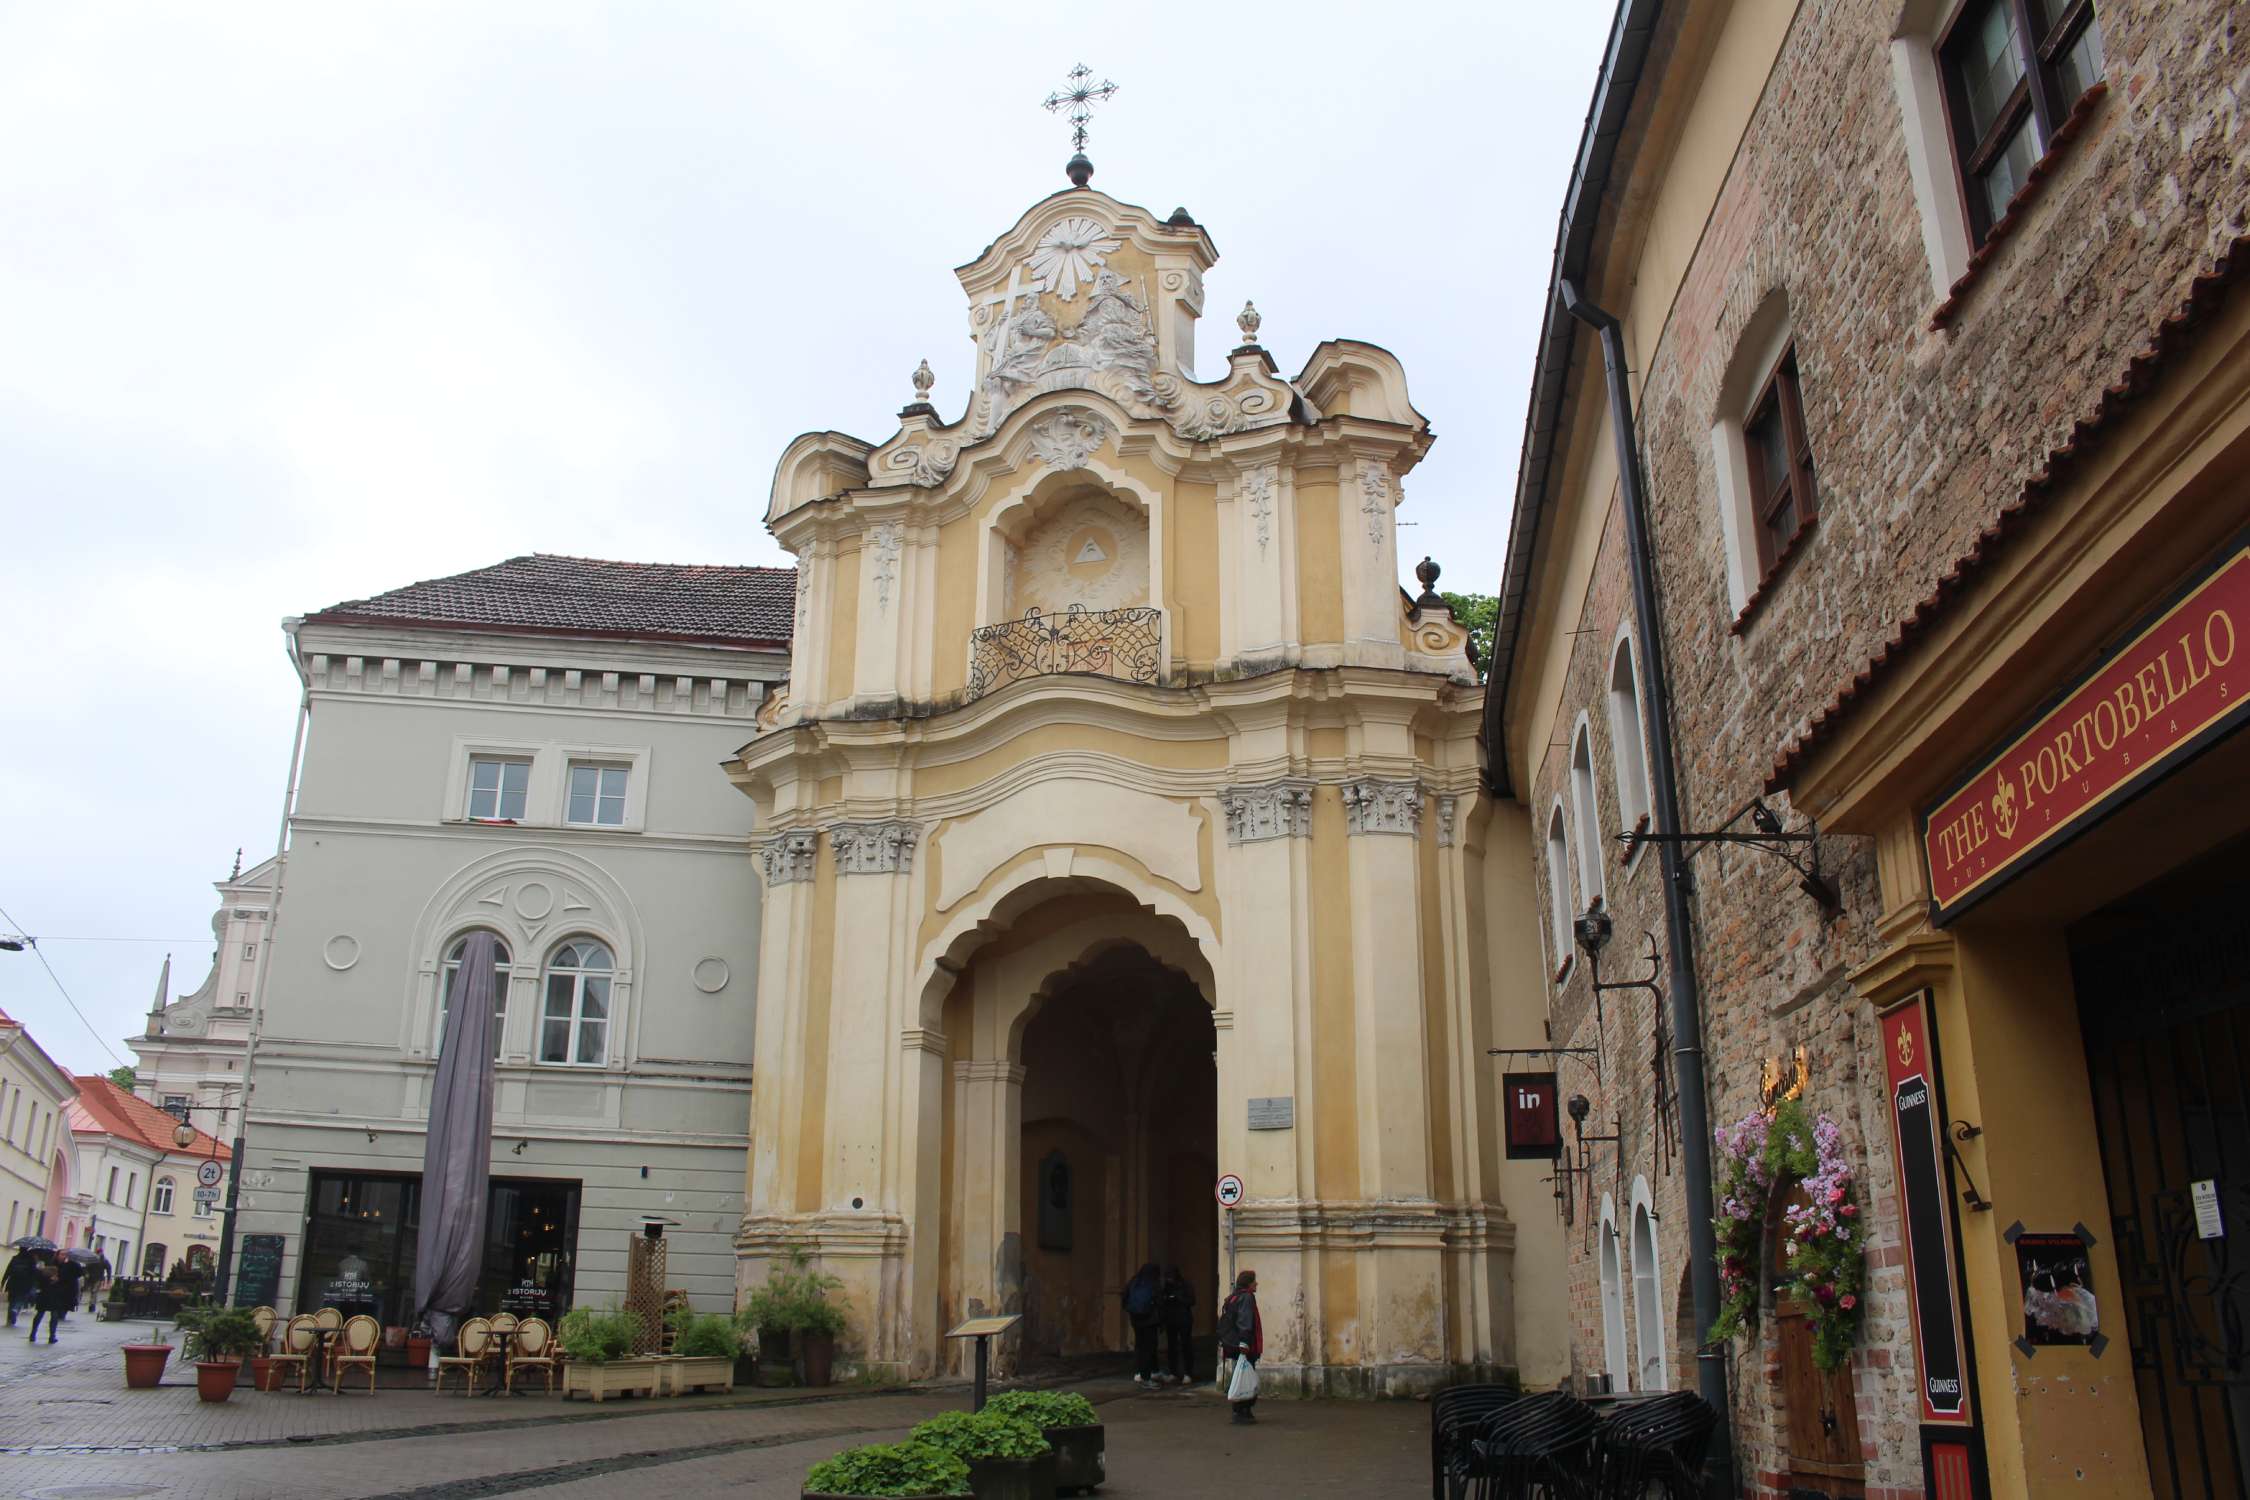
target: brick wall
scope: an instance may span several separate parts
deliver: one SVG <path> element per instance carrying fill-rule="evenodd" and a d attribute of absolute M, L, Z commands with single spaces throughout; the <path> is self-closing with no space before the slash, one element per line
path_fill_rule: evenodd
<path fill-rule="evenodd" d="M 1717 828 L 1758 793 L 1777 752 L 1921 600 L 2148 338 L 2195 274 L 2242 228 L 2250 175 L 2236 111 L 2250 87 L 2250 43 L 2220 0 L 2101 0 L 2108 89 L 2007 242 L 1982 270 L 1944 332 L 1930 329 L 1933 297 L 1888 51 L 1899 0 L 1838 0 L 1800 8 L 1636 397 L 1659 571 L 1684 819 L 1691 829 Z M 1921 1493 L 1904 1286 L 1874 1022 L 1845 977 L 1877 951 L 1873 853 L 1858 841 L 1830 838 L 1820 854 L 1843 888 L 1844 912 L 1826 919 L 1782 864 L 1750 850 L 1713 847 L 1695 859 L 1693 904 L 1713 1121 L 1732 1121 L 1756 1103 L 1760 1059 L 1807 1048 L 1811 1107 L 1837 1118 L 1870 1206 L 1869 1298 L 1855 1376 L 1869 1492 Z M 1776 290 L 1787 296 L 1821 498 L 1819 520 L 1739 627 L 1728 595 L 1711 440 L 1721 381 L 1751 316 Z M 1583 957 L 1551 997 L 1555 1044 L 1601 1047 L 1602 1078 L 1565 1059 L 1561 1090 L 1593 1101 L 1588 1130 L 1606 1134 L 1622 1114 L 1624 1141 L 1595 1151 L 1597 1203 L 1644 1172 L 1656 1191 L 1668 1318 L 1683 1298 L 1687 1214 L 1677 1157 L 1665 1168 L 1652 1093 L 1653 1008 L 1640 993 L 1606 995 L 1598 1027 Z M 1604 833 L 1620 828 L 1604 695 L 1611 643 L 1630 610 L 1621 518 L 1613 506 L 1576 642 L 1555 746 L 1535 747 L 1522 799 L 1534 810 L 1534 862 L 1546 890 L 1545 811 L 1568 792 L 1569 738 L 1580 709 L 1590 710 Z M 1769 1323 L 1733 1349 L 1738 1469 L 1749 1493 L 1778 1493 L 1787 1466 Z M 1644 931 L 1663 938 L 1658 862 L 1652 848 L 1627 868 L 1607 854 L 1615 938 L 1602 960 L 1605 980 L 1637 975 Z M 1577 1368 L 1603 1368 L 1596 1228 L 1582 1184 L 1570 1243 Z M 1693 1384 L 1692 1351 L 1673 1342 L 1673 1383 Z"/>

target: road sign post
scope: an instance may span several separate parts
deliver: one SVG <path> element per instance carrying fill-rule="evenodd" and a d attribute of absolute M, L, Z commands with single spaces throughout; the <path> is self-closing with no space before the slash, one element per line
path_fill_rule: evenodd
<path fill-rule="evenodd" d="M 1244 1199 L 1245 1188 L 1241 1178 L 1231 1172 L 1219 1177 L 1215 1190 L 1216 1200 L 1225 1212 L 1226 1286 L 1220 1290 L 1218 1300 L 1222 1300 L 1232 1290 L 1236 1274 L 1236 1235 L 1234 1211 Z"/>

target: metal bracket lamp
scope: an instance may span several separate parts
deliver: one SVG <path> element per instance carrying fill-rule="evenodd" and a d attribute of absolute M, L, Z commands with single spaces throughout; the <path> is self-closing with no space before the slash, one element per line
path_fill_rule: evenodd
<path fill-rule="evenodd" d="M 1835 879 L 1821 870 L 1817 826 L 1810 824 L 1798 831 L 1786 831 L 1780 818 L 1759 799 L 1754 799 L 1717 830 L 1689 833 L 1626 832 L 1617 836 L 1630 850 L 1648 842 L 1683 846 L 1683 865 L 1710 844 L 1729 844 L 1750 848 L 1779 859 L 1798 875 L 1797 886 L 1819 906 L 1825 916 L 1834 916 L 1842 910 L 1840 889 Z M 1747 832 L 1734 827 L 1746 815 L 1753 826 Z"/>

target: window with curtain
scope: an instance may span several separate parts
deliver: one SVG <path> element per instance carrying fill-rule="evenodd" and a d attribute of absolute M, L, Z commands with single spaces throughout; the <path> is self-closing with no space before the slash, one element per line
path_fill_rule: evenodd
<path fill-rule="evenodd" d="M 1577 842 L 1582 903 L 1589 909 L 1606 898 L 1606 877 L 1602 856 L 1605 843 L 1601 835 L 1589 726 L 1582 722 L 1574 735 L 1570 768 L 1571 797 Z"/>
<path fill-rule="evenodd" d="M 606 1062 L 615 963 L 609 949 L 596 940 L 578 937 L 557 948 L 546 973 L 538 1057 L 543 1064 L 600 1065 Z"/>

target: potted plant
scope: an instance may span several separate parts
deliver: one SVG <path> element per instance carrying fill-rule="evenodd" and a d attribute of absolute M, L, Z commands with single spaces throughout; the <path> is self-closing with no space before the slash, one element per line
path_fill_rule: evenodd
<path fill-rule="evenodd" d="M 789 1317 L 790 1278 L 787 1272 L 774 1268 L 766 1280 L 750 1292 L 736 1318 L 746 1331 L 755 1329 L 757 1384 L 768 1386 L 794 1384 Z"/>
<path fill-rule="evenodd" d="M 940 1448 L 909 1441 L 895 1444 L 871 1444 L 852 1449 L 817 1464 L 808 1472 L 802 1492 L 803 1500 L 938 1500 L 943 1497 L 971 1495 L 968 1464 Z"/>
<path fill-rule="evenodd" d="M 914 1427 L 909 1440 L 942 1449 L 965 1462 L 969 1469 L 971 1493 L 979 1500 L 1051 1500 L 1056 1492 L 1056 1466 L 1051 1446 L 1032 1423 L 989 1410 L 981 1412 L 946 1411 Z"/>
<path fill-rule="evenodd" d="M 793 1336 L 796 1356 L 793 1372 L 798 1383 L 825 1387 L 832 1379 L 835 1340 L 847 1324 L 844 1308 L 829 1298 L 843 1288 L 841 1279 L 812 1269 L 804 1252 L 794 1252 L 787 1265 L 770 1268 L 766 1281 L 749 1294 L 741 1316 L 759 1331 L 761 1374 L 789 1357 L 783 1345 Z"/>
<path fill-rule="evenodd" d="M 827 1300 L 827 1291 L 841 1288 L 839 1279 L 807 1272 L 804 1291 L 795 1305 L 791 1326 L 797 1342 L 799 1376 L 806 1386 L 821 1387 L 831 1383 L 836 1339 L 847 1324 L 843 1307 Z"/>
<path fill-rule="evenodd" d="M 731 1392 L 735 1384 L 736 1359 L 742 1348 L 741 1335 L 732 1317 L 718 1313 L 686 1314 L 675 1319 L 672 1358 L 666 1366 L 670 1394 L 684 1394 L 689 1390 L 715 1387 Z"/>
<path fill-rule="evenodd" d="M 239 1380 L 242 1360 L 258 1351 L 262 1341 L 254 1318 L 248 1310 L 208 1307 L 198 1309 L 188 1334 L 188 1356 L 196 1362 L 199 1398 L 206 1402 L 226 1402 Z"/>
<path fill-rule="evenodd" d="M 588 1394 L 599 1403 L 611 1394 L 657 1394 L 661 1383 L 660 1360 L 630 1357 L 636 1327 L 631 1315 L 617 1309 L 575 1308 L 565 1315 L 557 1329 L 557 1344 L 568 1358 L 562 1368 L 562 1394 L 566 1399 L 574 1393 Z"/>
<path fill-rule="evenodd" d="M 1106 1433 L 1094 1405 L 1080 1393 L 1042 1390 L 1017 1390 L 998 1394 L 988 1401 L 985 1410 L 1021 1419 L 1040 1429 L 1055 1453 L 1057 1493 L 1085 1493 L 1099 1488 L 1106 1480 Z"/>
<path fill-rule="evenodd" d="M 160 1385 L 162 1375 L 174 1346 L 163 1341 L 160 1331 L 152 1327 L 149 1339 L 145 1342 L 130 1342 L 122 1345 L 127 1384 L 129 1389 L 150 1389 Z"/>

